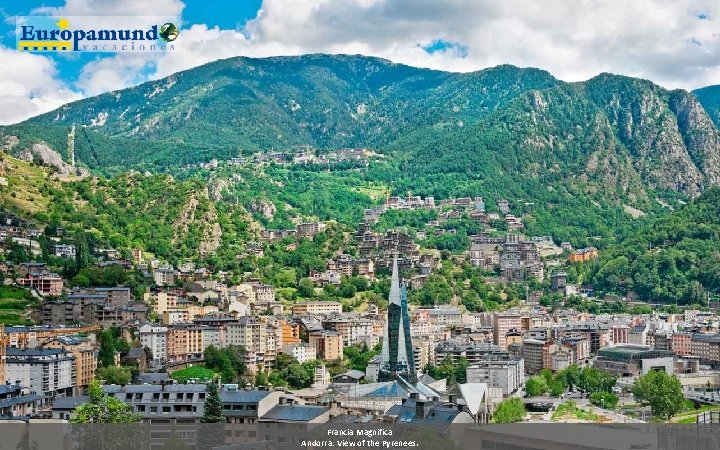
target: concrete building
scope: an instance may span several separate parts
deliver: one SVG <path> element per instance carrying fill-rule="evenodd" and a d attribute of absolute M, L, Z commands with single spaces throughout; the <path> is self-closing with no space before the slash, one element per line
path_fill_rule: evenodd
<path fill-rule="evenodd" d="M 0 418 L 9 418 L 26 417 L 36 413 L 44 398 L 41 394 L 31 393 L 29 389 L 18 384 L 4 383 L 0 383 Z"/>
<path fill-rule="evenodd" d="M 364 344 L 369 348 L 373 348 L 380 341 L 380 336 L 375 334 L 374 329 L 374 325 L 371 320 L 359 319 L 354 319 L 342 317 L 333 317 L 322 320 L 322 324 L 325 329 L 334 330 L 341 336 L 344 346 L 356 346 Z"/>
<path fill-rule="evenodd" d="M 179 325 L 167 328 L 167 357 L 169 360 L 180 361 L 192 360 L 201 357 L 205 349 L 203 335 L 203 327 L 195 325 Z"/>
<path fill-rule="evenodd" d="M 441 307 L 428 309 L 428 316 L 431 323 L 450 326 L 458 326 L 462 324 L 462 314 L 459 308 Z"/>
<path fill-rule="evenodd" d="M 272 391 L 268 389 L 257 389 L 249 390 L 237 389 L 230 386 L 225 386 L 221 393 L 221 399 L 223 403 L 224 413 L 230 424 L 252 424 L 257 423 L 260 418 L 264 416 L 279 404 L 283 393 L 279 391 Z"/>
<path fill-rule="evenodd" d="M 688 356 L 692 355 L 692 334 L 685 332 L 673 332 L 671 339 L 671 349 L 676 355 L 681 356 Z"/>
<path fill-rule="evenodd" d="M 525 363 L 525 368 L 527 373 L 537 373 L 545 367 L 544 354 L 548 352 L 546 348 L 548 342 L 543 340 L 525 339 L 522 345 L 522 353 Z M 548 368 L 551 366 L 548 363 Z"/>
<path fill-rule="evenodd" d="M 152 354 L 152 358 L 151 360 L 153 364 L 163 364 L 168 358 L 168 328 L 163 326 L 150 324 L 145 324 L 139 328 L 139 335 L 141 346 L 149 348 Z"/>
<path fill-rule="evenodd" d="M 337 332 L 330 330 L 319 330 L 308 333 L 309 346 L 316 348 L 318 358 L 328 361 L 340 359 L 343 357 L 343 341 L 341 336 Z"/>
<path fill-rule="evenodd" d="M 315 360 L 317 357 L 317 353 L 315 347 L 304 343 L 296 343 L 282 346 L 282 352 L 295 358 L 298 362 L 303 363 L 309 361 Z"/>
<path fill-rule="evenodd" d="M 26 277 L 17 279 L 17 284 L 36 290 L 41 296 L 51 296 L 53 297 L 61 295 L 64 285 L 63 279 L 56 273 L 48 272 L 30 272 Z"/>
<path fill-rule="evenodd" d="M 74 259 L 76 255 L 76 248 L 74 245 L 60 244 L 50 246 L 51 253 L 55 256 L 63 258 Z"/>
<path fill-rule="evenodd" d="M 6 349 L 7 372 L 6 376 L 8 380 L 20 380 L 20 385 L 28 388 L 32 392 L 50 397 L 61 396 L 72 396 L 76 387 L 75 374 L 75 358 L 71 353 L 61 349 L 51 348 L 20 349 L 11 347 Z"/>
<path fill-rule="evenodd" d="M 692 356 L 698 357 L 703 364 L 707 364 L 715 367 L 720 366 L 720 334 L 693 333 L 691 337 L 691 350 Z"/>
<path fill-rule="evenodd" d="M 243 346 L 246 350 L 246 362 L 250 371 L 254 372 L 260 368 L 265 368 L 271 361 L 266 359 L 266 354 L 269 350 L 274 353 L 276 344 L 268 345 L 268 340 L 273 338 L 273 334 L 268 334 L 266 324 L 259 322 L 255 317 L 241 317 L 237 322 L 225 324 L 225 345 Z"/>
<path fill-rule="evenodd" d="M 594 367 L 619 376 L 635 376 L 649 372 L 651 370 L 663 370 L 670 374 L 673 374 L 673 364 L 674 356 L 672 352 L 660 350 L 656 350 L 647 346 L 643 346 L 626 344 L 608 347 L 600 349 L 594 363 Z"/>
<path fill-rule="evenodd" d="M 625 344 L 629 343 L 630 326 L 618 325 L 617 326 L 613 326 L 612 331 L 612 342 L 617 345 L 618 344 Z"/>
<path fill-rule="evenodd" d="M 176 271 L 171 268 L 161 268 L 153 271 L 153 279 L 154 283 L 158 286 L 171 286 L 175 285 L 176 275 Z"/>
<path fill-rule="evenodd" d="M 558 292 L 565 292 L 565 288 L 567 285 L 567 272 L 556 272 L 551 275 L 551 290 Z"/>
<path fill-rule="evenodd" d="M 75 386 L 75 394 L 83 394 L 95 376 L 98 359 L 98 351 L 93 344 L 84 338 L 65 336 L 60 336 L 50 340 L 42 345 L 43 348 L 56 349 L 60 349 L 71 353 L 74 358 Z"/>
<path fill-rule="evenodd" d="M 203 416 L 207 384 L 144 384 L 122 386 L 114 385 L 104 385 L 103 390 L 106 394 L 131 405 L 136 413 L 140 414 L 144 423 L 171 424 L 195 424 Z M 279 391 L 261 390 L 239 390 L 236 385 L 225 385 L 219 393 L 223 403 L 224 413 L 229 423 L 256 424 L 259 418 L 265 415 L 278 404 L 283 393 Z M 57 399 L 53 406 L 52 415 L 54 419 L 67 420 L 77 406 L 88 401 L 86 396 Z"/>
<path fill-rule="evenodd" d="M 486 383 L 489 387 L 501 389 L 503 396 L 508 396 L 515 392 L 525 384 L 525 374 L 524 359 L 520 357 L 511 356 L 508 352 L 498 353 L 488 354 L 486 358 L 467 368 L 466 373 L 468 383 Z"/>
<path fill-rule="evenodd" d="M 292 306 L 292 314 L 295 315 L 311 314 L 315 315 L 320 314 L 334 314 L 332 313 L 341 314 L 342 312 L 342 305 L 340 302 L 326 301 L 316 301 L 312 302 L 307 302 L 297 303 Z"/>
<path fill-rule="evenodd" d="M 507 349 L 507 342 L 506 335 L 511 330 L 521 329 L 522 323 L 520 315 L 514 314 L 504 314 L 498 313 L 494 315 L 493 332 L 494 344 L 505 350 Z"/>

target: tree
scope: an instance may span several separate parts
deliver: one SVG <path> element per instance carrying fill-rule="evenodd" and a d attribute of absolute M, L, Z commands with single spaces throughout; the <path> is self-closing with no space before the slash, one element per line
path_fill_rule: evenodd
<path fill-rule="evenodd" d="M 528 396 L 541 396 L 545 394 L 548 390 L 548 386 L 546 381 L 544 377 L 537 375 L 529 378 L 526 382 L 525 390 Z"/>
<path fill-rule="evenodd" d="M 521 398 L 513 397 L 499 403 L 493 415 L 493 421 L 496 423 L 513 423 L 522 421 L 526 414 L 525 406 Z"/>
<path fill-rule="evenodd" d="M 87 237 L 86 233 L 82 230 L 75 233 L 76 260 L 76 267 L 78 271 L 87 267 L 89 263 L 90 257 L 89 246 Z"/>
<path fill-rule="evenodd" d="M 663 371 L 657 371 L 653 370 L 637 378 L 632 390 L 637 401 L 644 406 L 650 406 L 653 415 L 661 418 L 667 420 L 681 411 L 684 407 L 684 397 L 681 383 L 677 376 L 668 374 Z"/>
<path fill-rule="evenodd" d="M 98 367 L 96 377 L 103 380 L 107 384 L 125 385 L 130 383 L 132 379 L 132 373 L 130 369 L 126 367 L 108 366 L 104 367 Z"/>
<path fill-rule="evenodd" d="M 98 357 L 98 361 L 100 366 L 108 367 L 115 365 L 115 355 L 116 351 L 115 346 L 115 341 L 110 331 L 106 330 L 99 334 L 100 346 Z"/>
<path fill-rule="evenodd" d="M 204 352 L 205 367 L 220 372 L 223 381 L 227 383 L 231 383 L 238 380 L 240 376 L 244 374 L 246 370 L 245 357 L 246 350 L 242 346 L 230 346 L 220 349 L 213 346 L 208 346 Z"/>
<path fill-rule="evenodd" d="M 307 298 L 311 298 L 315 296 L 314 283 L 308 278 L 302 278 L 299 283 L 297 292 L 299 296 Z"/>
<path fill-rule="evenodd" d="M 203 415 L 200 419 L 200 425 L 198 433 L 198 448 L 211 448 L 219 446 L 224 443 L 224 426 L 226 419 L 223 413 L 223 404 L 219 392 L 218 385 L 214 382 L 208 384 L 204 406 L 204 411 Z"/>
<path fill-rule="evenodd" d="M 595 392 L 590 395 L 589 399 L 592 404 L 600 407 L 608 409 L 612 409 L 616 407 L 619 400 L 618 396 L 612 393 L 608 392 Z"/>
<path fill-rule="evenodd" d="M 94 379 L 89 386 L 89 401 L 77 408 L 70 420 L 70 423 L 80 424 L 95 423 L 102 423 L 125 424 L 138 423 L 141 419 L 140 415 L 133 412 L 132 405 L 125 403 L 117 398 L 111 397 L 104 393 L 98 381 Z"/>
<path fill-rule="evenodd" d="M 223 404 L 220 397 L 218 385 L 214 382 L 208 384 L 206 396 L 204 404 L 204 411 L 203 415 L 200 419 L 200 423 L 221 423 L 226 421 L 223 411 Z"/>

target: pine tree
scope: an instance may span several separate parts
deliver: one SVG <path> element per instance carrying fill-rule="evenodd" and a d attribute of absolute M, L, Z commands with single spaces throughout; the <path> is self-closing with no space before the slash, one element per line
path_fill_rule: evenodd
<path fill-rule="evenodd" d="M 208 384 L 204 407 L 204 413 L 200 420 L 201 424 L 198 430 L 198 449 L 209 449 L 223 445 L 225 438 L 225 418 L 223 414 L 223 405 L 220 397 L 218 385 L 214 382 Z"/>
<path fill-rule="evenodd" d="M 219 393 L 218 385 L 213 382 L 208 384 L 208 388 L 204 405 L 204 413 L 200 420 L 201 423 L 220 423 L 225 422 L 225 418 L 223 414 L 223 405 Z"/>

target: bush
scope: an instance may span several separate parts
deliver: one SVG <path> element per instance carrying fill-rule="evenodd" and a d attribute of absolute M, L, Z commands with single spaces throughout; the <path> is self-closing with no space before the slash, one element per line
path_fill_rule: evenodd
<path fill-rule="evenodd" d="M 495 412 L 493 416 L 493 421 L 496 423 L 513 423 L 522 421 L 526 414 L 525 406 L 522 400 L 516 397 L 512 397 L 499 403 L 496 408 Z"/>

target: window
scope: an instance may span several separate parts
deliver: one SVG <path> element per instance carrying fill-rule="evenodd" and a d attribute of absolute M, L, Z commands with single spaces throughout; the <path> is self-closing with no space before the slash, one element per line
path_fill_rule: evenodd
<path fill-rule="evenodd" d="M 152 413 L 156 413 L 158 412 L 158 408 L 156 406 L 152 406 L 151 408 L 150 406 L 150 412 Z"/>
<path fill-rule="evenodd" d="M 163 414 L 167 414 L 170 413 L 171 408 L 168 406 L 164 406 L 162 409 Z"/>
<path fill-rule="evenodd" d="M 205 398 L 205 393 L 199 393 L 199 398 L 200 400 L 204 400 Z"/>

